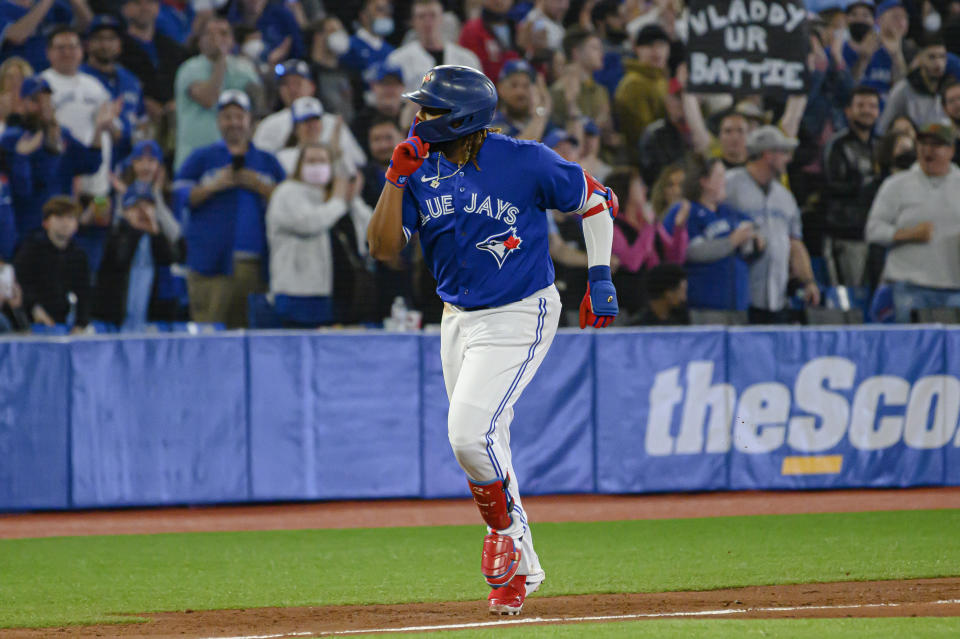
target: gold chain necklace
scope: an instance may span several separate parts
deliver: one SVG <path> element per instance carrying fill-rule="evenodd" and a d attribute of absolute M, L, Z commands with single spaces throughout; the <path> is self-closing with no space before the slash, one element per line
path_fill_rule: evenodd
<path fill-rule="evenodd" d="M 437 174 L 430 183 L 431 188 L 438 188 L 440 181 L 450 178 L 457 174 L 464 165 L 462 163 L 458 165 L 454 172 L 446 176 L 440 176 L 440 155 L 438 152 L 437 159 Z"/>

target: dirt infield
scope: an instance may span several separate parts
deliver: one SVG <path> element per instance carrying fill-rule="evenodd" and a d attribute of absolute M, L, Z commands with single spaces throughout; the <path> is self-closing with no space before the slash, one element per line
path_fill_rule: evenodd
<path fill-rule="evenodd" d="M 0 538 L 192 532 L 452 525 L 480 524 L 472 499 L 408 500 L 241 506 L 228 506 L 14 514 L 0 514 Z M 598 521 L 748 515 L 960 508 L 960 487 L 786 492 L 740 492 L 644 495 L 584 495 L 529 497 L 523 500 L 532 522 Z"/>
<path fill-rule="evenodd" d="M 493 622 L 551 623 L 679 617 L 770 618 L 777 617 L 960 616 L 960 578 L 757 587 L 714 591 L 550 597 L 550 584 L 529 600 L 521 617 L 490 617 L 483 601 L 389 605 L 175 612 L 143 614 L 151 621 L 144 623 L 33 630 L 0 630 L 0 639 L 51 637 L 148 637 L 153 638 L 250 637 L 273 638 L 351 633 L 363 630 L 414 628 L 423 631 L 435 626 L 475 627 Z M 357 502 L 0 515 L 0 538 L 74 535 L 432 525 L 479 524 L 473 501 L 464 500 Z M 762 492 L 632 496 L 578 496 L 529 498 L 524 502 L 533 521 L 586 521 L 943 508 L 960 508 L 960 488 L 926 488 L 922 489 L 785 493 Z"/>
<path fill-rule="evenodd" d="M 960 579 L 946 579 L 837 583 L 745 588 L 699 592 L 598 595 L 567 597 L 530 597 L 521 617 L 493 617 L 486 613 L 483 602 L 460 602 L 302 608 L 273 608 L 149 614 L 149 623 L 52 629 L 0 631 L 2 638 L 32 639 L 55 637 L 88 638 L 98 637 L 161 638 L 207 637 L 260 638 L 337 635 L 392 628 L 425 631 L 432 627 L 478 627 L 493 623 L 539 623 L 546 624 L 661 618 L 760 618 L 960 616 Z"/>

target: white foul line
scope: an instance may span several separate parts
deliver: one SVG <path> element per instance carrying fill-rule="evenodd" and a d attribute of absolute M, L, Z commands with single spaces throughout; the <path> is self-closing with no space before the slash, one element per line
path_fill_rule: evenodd
<path fill-rule="evenodd" d="M 542 618 L 538 617 L 467 623 L 391 628 L 374 628 L 354 630 L 302 632 L 294 632 L 264 635 L 233 636 L 227 637 L 210 637 L 205 639 L 278 639 L 286 637 L 313 636 L 337 636 L 363 634 L 394 633 L 421 631 L 458 630 L 463 629 L 513 625 L 582 622 L 609 621 L 651 618 L 666 618 L 712 616 L 723 616 L 757 612 L 779 612 L 899 607 L 907 605 L 943 605 L 960 604 L 960 598 L 927 602 L 874 603 L 838 605 L 763 607 L 668 612 L 594 616 Z"/>

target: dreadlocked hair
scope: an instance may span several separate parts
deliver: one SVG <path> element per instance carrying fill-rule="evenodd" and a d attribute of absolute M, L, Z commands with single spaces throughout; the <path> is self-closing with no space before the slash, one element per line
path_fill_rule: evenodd
<path fill-rule="evenodd" d="M 472 161 L 476 169 L 480 170 L 476 157 L 486 138 L 488 133 L 488 129 L 484 128 L 467 135 L 463 138 L 462 143 L 463 154 L 465 157 L 465 164 Z"/>

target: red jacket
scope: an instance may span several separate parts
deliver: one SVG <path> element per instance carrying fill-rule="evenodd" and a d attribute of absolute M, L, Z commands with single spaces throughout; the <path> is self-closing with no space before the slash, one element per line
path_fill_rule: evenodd
<path fill-rule="evenodd" d="M 459 44 L 475 53 L 481 61 L 483 71 L 490 79 L 496 83 L 502 66 L 506 61 L 520 57 L 516 51 L 505 49 L 493 34 L 488 31 L 481 18 L 475 18 L 468 21 L 463 25 L 459 40 Z"/>

